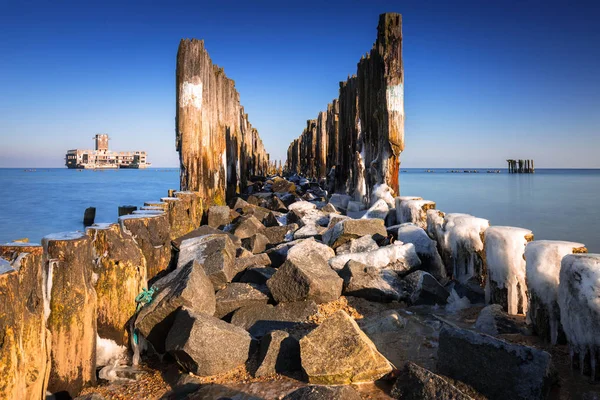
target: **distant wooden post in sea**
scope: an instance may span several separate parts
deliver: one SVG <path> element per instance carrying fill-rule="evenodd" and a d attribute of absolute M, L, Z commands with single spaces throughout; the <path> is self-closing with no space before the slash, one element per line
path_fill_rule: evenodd
<path fill-rule="evenodd" d="M 534 160 L 519 160 L 509 159 L 505 161 L 507 161 L 508 165 L 508 173 L 534 173 L 535 171 L 534 164 Z"/>

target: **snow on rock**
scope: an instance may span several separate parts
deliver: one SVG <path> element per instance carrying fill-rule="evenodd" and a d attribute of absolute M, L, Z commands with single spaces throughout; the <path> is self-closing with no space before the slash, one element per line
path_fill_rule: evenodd
<path fill-rule="evenodd" d="M 301 200 L 303 201 L 299 201 L 292 203 L 289 207 L 288 205 L 288 210 L 291 211 L 307 212 L 310 210 L 316 209 L 316 205 L 313 203 L 307 201 Z"/>
<path fill-rule="evenodd" d="M 421 269 L 430 273 L 439 281 L 444 281 L 446 278 L 446 271 L 436 246 L 436 242 L 430 238 L 422 228 L 412 223 L 406 223 L 400 225 L 397 230 L 397 236 L 398 240 L 404 243 L 410 243 L 414 245 L 417 254 L 422 264 Z"/>
<path fill-rule="evenodd" d="M 344 254 L 333 257 L 329 261 L 330 266 L 336 271 L 340 271 L 349 260 L 358 261 L 368 266 L 381 268 L 388 267 L 399 272 L 408 272 L 418 267 L 421 263 L 416 253 L 414 245 L 410 244 L 404 244 L 398 241 L 390 245 L 382 247 L 376 250 L 365 252 Z"/>
<path fill-rule="evenodd" d="M 395 199 L 393 195 L 394 193 L 392 189 L 386 184 L 377 184 L 372 188 L 371 199 L 371 204 L 373 205 L 380 200 L 384 200 L 387 205 L 390 209 L 395 207 Z"/>
<path fill-rule="evenodd" d="M 578 254 L 574 255 L 567 255 L 562 259 L 559 282 L 558 295 L 558 304 L 560 308 L 560 318 L 570 349 L 572 358 L 575 352 L 579 355 L 579 366 L 583 372 L 585 356 L 589 351 L 593 378 L 595 373 L 596 357 L 600 350 L 600 300 L 600 254 Z"/>
<path fill-rule="evenodd" d="M 526 276 L 529 298 L 529 311 L 528 316 L 536 332 L 541 336 L 549 336 L 551 343 L 556 345 L 560 326 L 560 313 L 557 302 L 560 271 L 563 257 L 574 252 L 583 252 L 585 246 L 580 243 L 561 241 L 540 240 L 528 243 L 525 249 L 526 271 Z"/>
<path fill-rule="evenodd" d="M 377 218 L 385 220 L 387 215 L 389 211 L 389 207 L 385 200 L 379 199 L 368 209 L 366 213 L 361 219 L 373 218 Z"/>
<path fill-rule="evenodd" d="M 529 241 L 533 239 L 532 232 L 527 229 L 503 226 L 492 226 L 485 231 L 485 252 L 488 272 L 486 286 L 486 303 L 501 304 L 510 315 L 526 313 L 528 306 L 526 278 L 526 266 L 524 256 L 525 247 Z"/>
<path fill-rule="evenodd" d="M 411 222 L 416 224 L 425 230 L 427 226 L 427 211 L 435 208 L 436 204 L 432 201 L 420 199 L 408 199 L 404 200 L 396 201 L 396 219 L 397 223 L 404 223 Z"/>
<path fill-rule="evenodd" d="M 329 200 L 329 204 L 330 203 L 334 206 L 339 209 L 340 208 L 345 210 L 348 206 L 348 202 L 352 200 L 352 197 L 348 195 L 334 193 Z"/>

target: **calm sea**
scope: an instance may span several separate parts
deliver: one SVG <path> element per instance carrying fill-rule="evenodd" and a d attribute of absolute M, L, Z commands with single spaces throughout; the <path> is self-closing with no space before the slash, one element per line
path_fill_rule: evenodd
<path fill-rule="evenodd" d="M 600 252 L 600 210 L 597 205 L 600 194 L 600 170 L 565 170 L 537 169 L 535 174 L 528 174 L 486 173 L 484 169 L 477 173 L 449 173 L 444 169 L 436 169 L 429 173 L 422 169 L 402 169 L 400 179 L 401 195 L 412 195 L 435 201 L 441 211 L 467 213 L 490 220 L 492 225 L 509 225 L 531 229 L 537 239 L 571 240 L 585 243 L 591 252 Z M 26 237 L 36 242 L 49 233 L 82 229 L 82 218 L 85 207 L 96 206 L 96 222 L 113 222 L 117 220 L 117 206 L 128 204 L 140 206 L 146 201 L 156 201 L 167 195 L 167 190 L 179 186 L 179 169 L 118 170 L 114 171 L 79 171 L 62 169 L 36 169 L 33 173 L 20 169 L 0 169 L 0 187 L 4 198 L 0 203 L 0 242 Z"/>

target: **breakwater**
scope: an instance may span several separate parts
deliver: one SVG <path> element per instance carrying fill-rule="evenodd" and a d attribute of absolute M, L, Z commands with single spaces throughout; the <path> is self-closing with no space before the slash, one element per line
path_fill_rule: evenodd
<path fill-rule="evenodd" d="M 452 398 L 545 398 L 555 382 L 553 355 L 537 347 L 507 340 L 506 333 L 541 338 L 558 347 L 568 342 L 574 363 L 594 380 L 598 349 L 594 338 L 584 333 L 596 331 L 600 313 L 594 300 L 599 294 L 600 255 L 587 254 L 584 243 L 536 241 L 530 229 L 492 225 L 487 219 L 437 210 L 436 202 L 414 196 L 397 196 L 399 190 L 389 179 L 398 175 L 396 153 L 389 153 L 389 128 L 378 131 L 387 139 L 355 159 L 359 180 L 339 186 L 340 175 L 318 176 L 324 168 L 312 168 L 311 180 L 288 170 L 287 176 L 266 175 L 274 169 L 259 145 L 244 156 L 261 162 L 237 174 L 238 152 L 221 151 L 230 129 L 221 129 L 223 102 L 238 107 L 237 92 L 229 90 L 208 118 L 203 112 L 206 98 L 230 81 L 218 84 L 222 71 L 211 66 L 200 42 L 186 41 L 180 48 L 177 67 L 197 72 L 177 81 L 179 115 L 177 145 L 182 159 L 181 189 L 120 218 L 117 223 L 90 226 L 85 232 L 47 235 L 40 245 L 15 242 L 0 246 L 1 349 L 4 372 L 0 378 L 0 392 L 8 398 L 42 398 L 47 391 L 74 396 L 96 384 L 97 380 L 128 382 L 136 365 L 167 354 L 182 375 L 168 395 L 208 398 L 221 386 L 232 397 L 230 382 L 236 382 L 238 393 L 257 389 L 269 376 L 276 384 L 292 373 L 294 385 L 269 387 L 271 395 L 305 398 L 307 391 L 327 397 L 358 398 L 361 387 L 352 385 L 386 379 L 394 386 L 386 392 L 399 399 L 418 388 L 423 399 L 430 393 L 450 393 Z M 384 14 L 380 19 L 380 45 L 387 51 L 372 53 L 374 66 L 380 54 L 399 54 L 399 14 Z M 374 96 L 374 110 L 389 109 L 389 97 Z M 220 162 L 209 155 L 206 147 L 214 142 Z M 523 315 L 528 313 L 535 336 L 527 330 Z M 463 316 L 464 309 L 478 316 L 475 322 Z M 205 122 L 219 129 L 196 129 Z M 209 72 L 196 68 L 197 62 L 209 66 Z M 258 385 L 243 386 L 247 378 Z M 361 159 L 370 161 L 362 171 Z M 340 150 L 350 157 L 353 149 Z M 362 145 L 374 145 L 369 138 Z"/>

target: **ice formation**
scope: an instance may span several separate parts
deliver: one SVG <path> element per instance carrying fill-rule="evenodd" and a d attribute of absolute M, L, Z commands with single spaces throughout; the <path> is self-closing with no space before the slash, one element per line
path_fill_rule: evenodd
<path fill-rule="evenodd" d="M 397 222 L 400 223 L 405 223 L 410 222 L 414 223 L 423 228 L 427 227 L 426 226 L 426 214 L 427 210 L 426 207 L 435 208 L 435 204 L 433 201 L 425 200 L 415 200 L 417 199 L 412 200 L 400 201 L 400 209 L 396 208 Z"/>
<path fill-rule="evenodd" d="M 471 304 L 469 300 L 466 296 L 462 297 L 459 296 L 455 289 L 452 289 L 448 298 L 447 303 L 445 307 L 446 312 L 453 313 L 469 308 Z"/>
<path fill-rule="evenodd" d="M 427 210 L 427 231 L 437 240 L 441 255 L 445 262 L 451 265 L 453 278 L 461 283 L 465 284 L 472 280 L 479 280 L 483 274 L 483 261 L 480 254 L 483 250 L 483 242 L 481 236 L 489 226 L 489 221 L 466 214 L 452 213 L 443 216 L 436 210 Z"/>
<path fill-rule="evenodd" d="M 557 300 L 562 257 L 574 253 L 574 249 L 583 248 L 583 244 L 573 242 L 542 240 L 528 243 L 525 249 L 526 271 L 526 278 L 530 299 L 535 294 L 536 300 L 543 304 L 529 304 L 529 314 L 537 312 L 533 307 L 543 306 L 546 310 L 549 318 L 549 324 L 551 335 L 551 344 L 556 344 L 558 336 L 559 316 Z M 535 324 L 535 318 L 531 319 Z"/>
<path fill-rule="evenodd" d="M 404 243 L 410 243 L 414 245 L 417 254 L 423 264 L 423 269 L 430 273 L 438 280 L 445 278 L 446 274 L 445 268 L 437 249 L 436 242 L 430 238 L 422 228 L 412 223 L 401 224 L 398 228 L 397 235 L 398 240 Z"/>
<path fill-rule="evenodd" d="M 389 211 L 389 208 L 385 200 L 379 199 L 370 207 L 366 213 L 362 218 L 365 219 L 372 218 L 385 219 Z"/>
<path fill-rule="evenodd" d="M 0 274 L 2 274 L 14 271 L 14 269 L 11 264 L 7 261 L 1 258 L 0 259 Z"/>
<path fill-rule="evenodd" d="M 486 303 L 490 301 L 492 294 L 492 282 L 499 289 L 507 288 L 507 312 L 512 315 L 519 314 L 519 297 L 522 301 L 522 312 L 526 314 L 528 305 L 526 279 L 526 267 L 524 253 L 527 242 L 526 238 L 533 233 L 529 230 L 515 227 L 499 226 L 492 226 L 485 231 L 485 252 L 488 271 L 486 287 Z"/>
<path fill-rule="evenodd" d="M 393 190 L 386 184 L 376 184 L 373 188 L 371 195 L 371 204 L 375 204 L 379 200 L 384 200 L 387 205 L 390 209 L 395 207 L 395 200 L 393 194 Z"/>
<path fill-rule="evenodd" d="M 329 260 L 329 264 L 334 270 L 338 271 L 342 269 L 349 260 L 357 261 L 369 266 L 383 268 L 393 263 L 400 262 L 392 268 L 400 272 L 406 272 L 420 265 L 421 263 L 416 253 L 414 245 L 410 244 L 404 244 L 401 242 L 397 241 L 390 245 L 379 248 L 379 249 L 367 252 L 343 254 L 334 257 Z"/>
<path fill-rule="evenodd" d="M 96 367 L 103 367 L 99 373 L 99 377 L 104 380 L 113 381 L 120 380 L 115 370 L 120 366 L 126 364 L 127 360 L 127 350 L 125 346 L 121 346 L 112 340 L 102 338 L 97 335 L 96 348 Z"/>
<path fill-rule="evenodd" d="M 561 261 L 560 279 L 558 293 L 558 303 L 560 308 L 561 322 L 570 347 L 571 357 L 578 352 L 580 369 L 583 373 L 585 356 L 589 351 L 593 379 L 595 374 L 596 360 L 600 345 L 600 254 L 577 254 L 575 255 L 566 255 Z"/>

